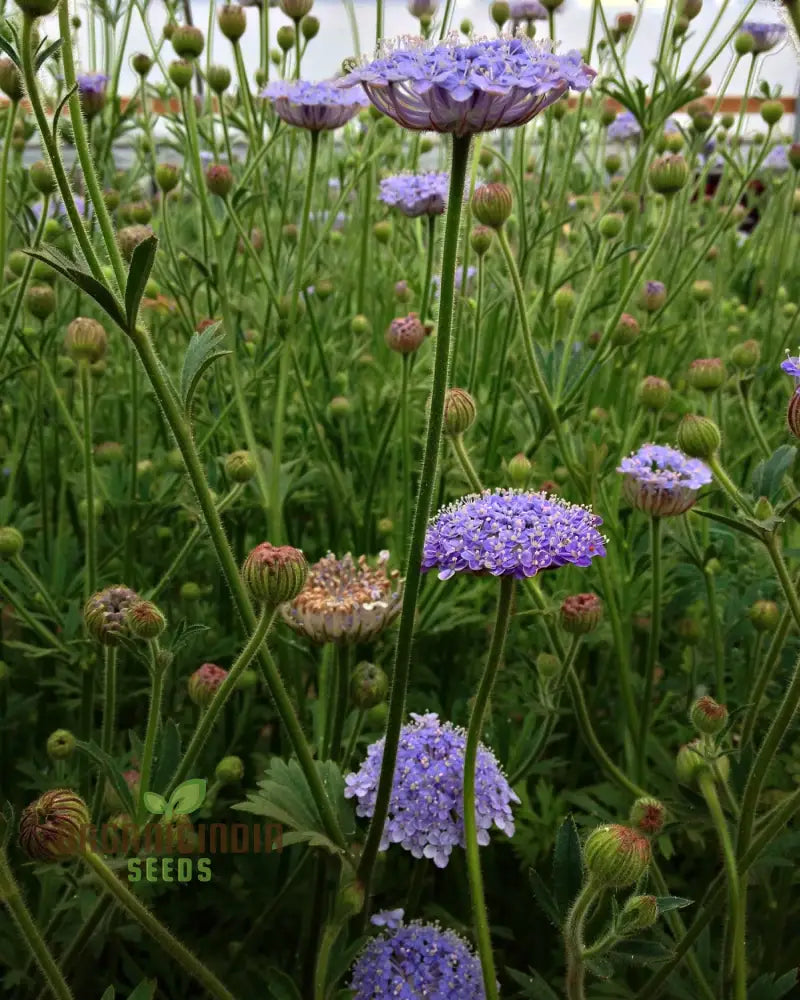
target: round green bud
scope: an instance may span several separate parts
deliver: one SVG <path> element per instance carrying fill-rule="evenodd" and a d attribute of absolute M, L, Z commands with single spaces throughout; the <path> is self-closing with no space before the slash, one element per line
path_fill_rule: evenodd
<path fill-rule="evenodd" d="M 721 444 L 721 434 L 716 424 L 708 418 L 694 414 L 687 414 L 682 419 L 677 431 L 677 440 L 678 446 L 683 452 L 691 457 L 709 459 L 717 453 Z"/>
<path fill-rule="evenodd" d="M 774 601 L 761 599 L 756 601 L 749 609 L 748 615 L 755 629 L 759 631 L 769 632 L 774 631 L 780 620 L 780 611 L 778 606 Z"/>
<path fill-rule="evenodd" d="M 68 325 L 64 343 L 65 350 L 71 359 L 76 362 L 86 361 L 91 364 L 97 362 L 105 356 L 108 343 L 108 337 L 104 328 L 97 320 L 87 317 L 78 317 Z"/>
<path fill-rule="evenodd" d="M 638 400 L 642 406 L 653 411 L 661 410 L 668 404 L 671 394 L 671 386 L 667 380 L 654 376 L 647 376 L 640 382 L 637 392 Z"/>
<path fill-rule="evenodd" d="M 194 70 L 191 62 L 182 59 L 170 62 L 168 69 L 168 75 L 171 81 L 177 88 L 182 90 L 188 88 L 192 81 Z"/>
<path fill-rule="evenodd" d="M 608 213 L 599 219 L 598 228 L 601 236 L 605 239 L 612 239 L 617 237 L 621 232 L 624 222 L 624 217 L 618 213 Z"/>
<path fill-rule="evenodd" d="M 721 358 L 700 358 L 692 362 L 687 373 L 687 382 L 694 388 L 704 392 L 712 392 L 720 388 L 727 377 L 724 364 Z"/>
<path fill-rule="evenodd" d="M 320 23 L 318 18 L 312 15 L 306 15 L 300 23 L 300 31 L 306 41 L 311 41 L 318 35 L 320 28 Z"/>
<path fill-rule="evenodd" d="M 650 185 L 655 192 L 663 194 L 667 197 L 671 197 L 683 188 L 688 178 L 689 170 L 687 162 L 683 156 L 676 154 L 668 154 L 654 160 L 650 167 L 648 176 Z"/>
<path fill-rule="evenodd" d="M 502 29 L 503 25 L 510 19 L 510 4 L 505 0 L 493 0 L 490 6 L 490 16 L 499 29 Z"/>
<path fill-rule="evenodd" d="M 693 300 L 699 303 L 706 303 L 713 297 L 714 289 L 712 282 L 705 280 L 695 280 L 690 287 L 690 293 Z"/>
<path fill-rule="evenodd" d="M 659 907 L 657 898 L 652 895 L 631 896 L 623 906 L 616 925 L 619 933 L 626 936 L 648 928 L 655 924 L 659 915 Z"/>
<path fill-rule="evenodd" d="M 44 195 L 51 195 L 55 190 L 57 185 L 55 177 L 49 164 L 42 160 L 38 160 L 29 168 L 29 175 L 32 183 L 38 192 Z"/>
<path fill-rule="evenodd" d="M 693 784 L 701 773 L 709 768 L 709 764 L 705 756 L 699 751 L 699 741 L 694 741 L 681 747 L 676 758 L 676 776 L 680 783 L 689 785 Z"/>
<path fill-rule="evenodd" d="M 584 859 L 590 878 L 599 885 L 610 888 L 624 888 L 637 882 L 646 872 L 651 859 L 650 841 L 638 831 L 630 827 L 614 824 L 598 827 L 589 834 L 584 846 Z"/>
<path fill-rule="evenodd" d="M 388 220 L 382 220 L 374 224 L 373 233 L 377 241 L 382 244 L 388 243 L 392 234 L 392 223 Z"/>
<path fill-rule="evenodd" d="M 278 28 L 276 35 L 276 40 L 279 47 L 283 53 L 288 53 L 294 48 L 296 36 L 295 28 L 291 25 L 283 25 Z"/>
<path fill-rule="evenodd" d="M 621 166 L 621 157 L 616 153 L 610 153 L 605 156 L 604 164 L 606 172 L 612 175 L 617 173 Z"/>
<path fill-rule="evenodd" d="M 690 722 L 699 734 L 711 736 L 716 735 L 724 729 L 727 723 L 728 713 L 726 706 L 720 704 L 708 696 L 703 696 L 694 702 L 690 710 Z"/>
<path fill-rule="evenodd" d="M 258 673 L 252 669 L 245 669 L 241 674 L 238 679 L 236 686 L 238 690 L 246 691 L 255 689 L 258 684 Z"/>
<path fill-rule="evenodd" d="M 635 317 L 627 313 L 623 313 L 620 317 L 614 329 L 611 334 L 611 342 L 616 346 L 628 346 L 636 341 L 640 332 L 640 326 Z"/>
<path fill-rule="evenodd" d="M 117 232 L 117 243 L 124 258 L 130 262 L 133 253 L 137 246 L 145 240 L 154 235 L 153 230 L 147 225 L 138 224 L 124 227 Z"/>
<path fill-rule="evenodd" d="M 352 319 L 350 324 L 351 332 L 357 335 L 362 336 L 370 333 L 372 328 L 369 319 L 362 314 L 357 314 Z"/>
<path fill-rule="evenodd" d="M 460 436 L 470 428 L 476 419 L 477 411 L 475 402 L 471 395 L 465 390 L 455 387 L 447 390 L 445 398 L 444 421 L 444 433 L 453 437 Z"/>
<path fill-rule="evenodd" d="M 231 83 L 231 72 L 226 66 L 218 65 L 212 65 L 207 69 L 206 78 L 209 86 L 213 92 L 219 95 L 225 92 Z"/>
<path fill-rule="evenodd" d="M 279 6 L 283 13 L 294 20 L 298 21 L 308 15 L 313 6 L 313 0 L 279 0 Z"/>
<path fill-rule="evenodd" d="M 181 59 L 191 60 L 200 56 L 204 48 L 204 36 L 202 30 L 193 25 L 182 25 L 175 28 L 170 39 L 171 44 L 177 56 Z"/>
<path fill-rule="evenodd" d="M 242 760 L 237 756 L 228 756 L 219 761 L 215 769 L 215 778 L 223 785 L 227 785 L 234 784 L 240 781 L 244 775 L 244 765 Z"/>
<path fill-rule="evenodd" d="M 226 476 L 234 482 L 239 483 L 244 483 L 248 482 L 255 476 L 256 470 L 256 463 L 251 453 L 245 450 L 239 450 L 228 455 L 225 461 L 225 470 Z"/>
<path fill-rule="evenodd" d="M 346 417 L 351 413 L 352 405 L 348 397 L 344 396 L 336 396 L 331 399 L 328 405 L 328 412 L 331 417 L 335 419 L 342 419 Z"/>
<path fill-rule="evenodd" d="M 560 660 L 554 654 L 543 652 L 537 655 L 536 662 L 537 670 L 540 677 L 545 683 L 556 679 L 559 675 L 562 669 Z"/>
<path fill-rule="evenodd" d="M 135 73 L 143 78 L 147 76 L 152 68 L 153 64 L 152 58 L 144 52 L 138 52 L 133 55 L 131 59 L 131 65 Z"/>
<path fill-rule="evenodd" d="M 14 276 L 21 277 L 28 259 L 27 255 L 22 250 L 14 250 L 9 254 L 7 262 L 8 267 Z"/>
<path fill-rule="evenodd" d="M 471 204 L 472 211 L 478 222 L 493 229 L 500 229 L 510 217 L 513 207 L 513 198 L 511 190 L 507 185 L 500 183 L 490 183 L 476 188 L 473 194 Z"/>
<path fill-rule="evenodd" d="M 160 190 L 164 193 L 168 193 L 174 189 L 178 184 L 180 177 L 180 172 L 178 166 L 172 163 L 159 163 L 155 169 L 155 176 L 156 182 Z"/>
<path fill-rule="evenodd" d="M 24 88 L 22 75 L 19 69 L 13 61 L 9 58 L 4 56 L 0 60 L 0 89 L 9 99 L 14 104 L 19 103 L 22 99 L 24 95 Z"/>
<path fill-rule="evenodd" d="M 146 600 L 139 600 L 129 605 L 125 612 L 125 621 L 131 635 L 135 638 L 146 640 L 153 640 L 162 634 L 166 627 L 166 618 L 154 603 Z"/>
<path fill-rule="evenodd" d="M 464 17 L 460 23 L 459 29 L 461 33 L 468 37 L 471 36 L 474 27 L 472 21 Z"/>
<path fill-rule="evenodd" d="M 524 453 L 518 453 L 509 460 L 507 466 L 509 477 L 511 484 L 514 488 L 524 489 L 528 484 L 533 467 L 531 462 Z"/>
<path fill-rule="evenodd" d="M 252 550 L 245 559 L 241 573 L 243 581 L 251 597 L 257 604 L 272 607 L 291 601 L 302 591 L 308 576 L 308 565 L 304 555 L 300 550 L 290 546 L 274 546 L 265 541 Z"/>
<path fill-rule="evenodd" d="M 487 226 L 476 226 L 471 230 L 470 237 L 470 245 L 479 257 L 484 256 L 491 246 L 493 239 L 493 230 Z"/>
<path fill-rule="evenodd" d="M 774 126 L 781 118 L 783 114 L 783 106 L 781 101 L 777 100 L 764 100 L 760 107 L 760 116 L 765 123 L 770 126 Z"/>
<path fill-rule="evenodd" d="M 9 526 L 2 526 L 0 529 L 0 559 L 14 559 L 19 555 L 23 547 L 23 536 L 16 528 Z"/>
<path fill-rule="evenodd" d="M 646 836 L 657 836 L 663 829 L 666 819 L 666 810 L 663 804 L 657 799 L 646 796 L 636 800 L 631 808 L 629 819 L 630 825 Z"/>
<path fill-rule="evenodd" d="M 556 311 L 563 313 L 571 311 L 574 305 L 575 297 L 574 291 L 570 285 L 564 285 L 557 289 L 553 295 L 553 304 Z"/>
<path fill-rule="evenodd" d="M 17 5 L 23 13 L 33 18 L 45 17 L 53 12 L 58 5 L 58 0 L 16 0 Z"/>
<path fill-rule="evenodd" d="M 244 9 L 237 4 L 225 4 L 219 11 L 217 17 L 220 30 L 225 37 L 232 42 L 237 42 L 245 32 L 247 24 L 246 15 Z"/>
<path fill-rule="evenodd" d="M 26 305 L 31 314 L 36 318 L 43 321 L 47 318 L 55 311 L 56 305 L 56 297 L 53 288 L 48 285 L 31 285 L 27 290 L 25 300 Z"/>
<path fill-rule="evenodd" d="M 46 747 L 47 753 L 51 760 L 56 761 L 65 760 L 72 756 L 76 748 L 76 739 L 73 733 L 65 729 L 58 729 L 48 736 Z"/>
<path fill-rule="evenodd" d="M 370 710 L 385 700 L 388 690 L 388 678 L 386 674 L 380 667 L 368 662 L 362 662 L 356 666 L 351 677 L 350 690 L 352 701 L 355 707 L 361 710 Z"/>
<path fill-rule="evenodd" d="M 754 505 L 753 512 L 756 519 L 762 521 L 767 521 L 774 517 L 774 509 L 767 497 L 762 495 L 758 499 Z"/>
<path fill-rule="evenodd" d="M 201 599 L 204 593 L 203 589 L 196 581 L 186 581 L 181 585 L 179 593 L 182 600 L 193 602 Z"/>

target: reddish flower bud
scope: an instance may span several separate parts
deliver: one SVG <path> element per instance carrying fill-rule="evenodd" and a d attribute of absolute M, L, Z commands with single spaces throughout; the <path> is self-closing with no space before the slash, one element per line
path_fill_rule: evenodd
<path fill-rule="evenodd" d="M 188 694 L 191 701 L 202 708 L 206 708 L 212 701 L 217 691 L 228 675 L 228 671 L 214 664 L 205 663 L 191 674 L 188 681 Z"/>
<path fill-rule="evenodd" d="M 582 593 L 584 594 L 571 595 L 564 599 L 560 611 L 560 619 L 562 628 L 567 632 L 574 635 L 581 635 L 586 634 L 596 629 L 602 619 L 603 613 L 603 605 L 599 597 L 593 593 Z"/>
<path fill-rule="evenodd" d="M 242 568 L 242 578 L 252 599 L 257 603 L 274 607 L 293 600 L 302 591 L 308 576 L 308 565 L 302 551 L 290 546 L 274 546 L 266 541 L 252 550 L 246 558 Z"/>

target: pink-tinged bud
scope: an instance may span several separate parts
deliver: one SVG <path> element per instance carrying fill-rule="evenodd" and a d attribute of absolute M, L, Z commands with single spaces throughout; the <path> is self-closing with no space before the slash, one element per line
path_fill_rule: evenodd
<path fill-rule="evenodd" d="M 266 541 L 252 550 L 246 558 L 242 568 L 242 578 L 252 599 L 258 604 L 274 607 L 293 600 L 302 591 L 307 579 L 309 570 L 305 557 L 300 550 L 290 546 L 274 546 Z"/>
<path fill-rule="evenodd" d="M 130 261 L 133 253 L 137 246 L 145 240 L 154 235 L 153 231 L 149 226 L 137 224 L 125 227 L 121 229 L 117 232 L 117 242 L 121 253 L 126 260 Z"/>
<path fill-rule="evenodd" d="M 500 183 L 490 183 L 476 188 L 473 194 L 471 204 L 472 211 L 478 222 L 494 230 L 500 229 L 510 217 L 513 207 L 513 198 L 511 190 L 507 185 Z"/>
<path fill-rule="evenodd" d="M 590 878 L 599 885 L 610 888 L 624 888 L 637 882 L 646 872 L 651 859 L 651 850 L 649 840 L 636 830 L 626 826 L 614 824 L 598 827 L 590 833 L 584 846 L 584 859 Z"/>
<path fill-rule="evenodd" d="M 627 35 L 632 29 L 635 22 L 635 15 L 629 12 L 624 12 L 617 15 L 616 22 L 616 28 L 621 36 Z"/>
<path fill-rule="evenodd" d="M 718 389 L 724 382 L 726 378 L 726 372 L 722 358 L 705 358 L 693 360 L 690 365 L 687 374 L 687 381 L 694 388 L 704 392 L 712 392 Z"/>
<path fill-rule="evenodd" d="M 369 710 L 385 700 L 388 690 L 388 678 L 386 674 L 380 667 L 368 662 L 362 662 L 355 667 L 351 680 L 350 689 L 353 704 L 360 710 Z"/>
<path fill-rule="evenodd" d="M 227 165 L 221 164 L 212 164 L 207 168 L 205 176 L 207 188 L 211 193 L 223 198 L 227 197 L 231 190 L 233 185 L 233 175 L 231 169 Z"/>
<path fill-rule="evenodd" d="M 385 342 L 390 349 L 401 354 L 410 354 L 417 350 L 426 338 L 427 332 L 425 325 L 421 322 L 418 315 L 412 312 L 406 316 L 394 318 L 385 332 Z"/>
<path fill-rule="evenodd" d="M 787 424 L 790 431 L 795 437 L 800 438 L 800 392 L 795 392 L 789 402 L 787 413 Z"/>
<path fill-rule="evenodd" d="M 638 388 L 638 398 L 641 405 L 648 409 L 655 411 L 661 410 L 668 404 L 671 394 L 671 386 L 667 380 L 654 376 L 648 376 L 643 379 Z"/>
<path fill-rule="evenodd" d="M 175 28 L 170 39 L 173 48 L 177 56 L 182 59 L 191 59 L 199 57 L 202 53 L 204 48 L 204 35 L 200 28 L 192 25 L 183 25 Z"/>
<path fill-rule="evenodd" d="M 617 922 L 617 931 L 625 936 L 629 935 L 650 927 L 656 923 L 659 913 L 658 899 L 652 895 L 631 896 L 624 905 Z"/>
<path fill-rule="evenodd" d="M 721 705 L 709 696 L 703 696 L 695 701 L 690 710 L 690 720 L 695 729 L 702 735 L 714 736 L 724 729 L 728 719 L 728 711 L 725 705 Z"/>
<path fill-rule="evenodd" d="M 125 612 L 125 621 L 132 636 L 144 640 L 152 640 L 162 634 L 166 627 L 165 617 L 155 604 L 146 600 L 139 600 L 130 605 Z"/>
<path fill-rule="evenodd" d="M 687 455 L 694 458 L 711 459 L 718 451 L 721 444 L 721 434 L 715 422 L 703 416 L 694 414 L 687 414 L 682 419 L 677 430 L 677 439 L 678 447 Z"/>
<path fill-rule="evenodd" d="M 245 32 L 247 23 L 244 9 L 237 4 L 227 4 L 219 10 L 218 17 L 218 22 L 221 32 L 227 39 L 233 42 L 237 42 Z"/>
<path fill-rule="evenodd" d="M 216 693 L 228 675 L 228 671 L 212 663 L 205 663 L 190 675 L 187 687 L 189 697 L 192 702 L 202 708 L 206 708 L 212 701 Z"/>
<path fill-rule="evenodd" d="M 462 435 L 471 427 L 475 420 L 477 411 L 475 402 L 471 395 L 465 390 L 453 387 L 447 390 L 445 398 L 444 419 L 444 429 L 446 434 L 455 437 Z"/>
<path fill-rule="evenodd" d="M 70 860 L 79 854 L 86 828 L 90 825 L 89 811 L 83 799 L 70 789 L 56 789 L 46 792 L 24 810 L 20 818 L 19 839 L 21 847 L 32 861 L 55 862 Z"/>
<path fill-rule="evenodd" d="M 412 296 L 412 292 L 406 280 L 401 280 L 396 282 L 394 288 L 394 294 L 396 299 L 401 302 L 406 302 L 410 300 Z"/>
<path fill-rule="evenodd" d="M 666 820 L 666 809 L 660 801 L 651 797 L 641 797 L 634 802 L 629 815 L 629 821 L 632 827 L 647 836 L 654 837 L 662 832 Z"/>
<path fill-rule="evenodd" d="M 760 360 L 761 354 L 760 343 L 752 338 L 739 344 L 735 345 L 731 351 L 731 361 L 734 366 L 742 370 L 749 370 L 757 366 Z"/>
<path fill-rule="evenodd" d="M 603 605 L 599 597 L 593 593 L 583 593 L 566 597 L 561 605 L 560 614 L 561 627 L 570 634 L 577 635 L 587 634 L 595 630 L 601 622 L 603 615 Z"/>
<path fill-rule="evenodd" d="M 132 590 L 120 584 L 105 589 L 93 595 L 86 604 L 84 610 L 84 621 L 88 632 L 97 641 L 106 646 L 118 646 L 123 637 L 129 634 L 127 612 L 131 605 L 139 601 L 139 596 Z"/>
<path fill-rule="evenodd" d="M 780 620 L 780 611 L 777 604 L 773 601 L 769 600 L 756 600 L 749 610 L 748 615 L 755 629 L 759 631 L 774 631 Z"/>
<path fill-rule="evenodd" d="M 623 313 L 620 317 L 614 330 L 611 335 L 611 341 L 616 346 L 627 346 L 633 343 L 640 333 L 640 326 L 637 320 L 631 314 Z"/>

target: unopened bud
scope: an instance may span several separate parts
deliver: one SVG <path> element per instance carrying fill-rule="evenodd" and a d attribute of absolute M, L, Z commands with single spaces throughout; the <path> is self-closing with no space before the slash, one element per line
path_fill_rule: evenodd
<path fill-rule="evenodd" d="M 471 427 L 475 420 L 477 411 L 475 401 L 467 391 L 459 388 L 452 388 L 447 390 L 445 398 L 444 419 L 444 427 L 445 433 L 451 436 L 458 436 L 464 433 Z"/>
<path fill-rule="evenodd" d="M 615 824 L 598 827 L 590 833 L 584 846 L 584 857 L 586 866 L 590 876 L 597 884 L 610 888 L 623 888 L 635 883 L 646 873 L 651 857 L 650 843 L 642 834 L 630 827 Z"/>
<path fill-rule="evenodd" d="M 247 557 L 242 567 L 242 578 L 252 599 L 258 604 L 273 607 L 292 600 L 302 591 L 308 576 L 308 565 L 304 555 L 300 550 L 290 546 L 274 546 L 266 541 L 252 550 Z"/>
<path fill-rule="evenodd" d="M 709 459 L 719 450 L 721 443 L 721 435 L 718 427 L 711 419 L 695 414 L 687 414 L 682 419 L 677 431 L 677 440 L 678 446 L 683 452 L 691 457 Z"/>

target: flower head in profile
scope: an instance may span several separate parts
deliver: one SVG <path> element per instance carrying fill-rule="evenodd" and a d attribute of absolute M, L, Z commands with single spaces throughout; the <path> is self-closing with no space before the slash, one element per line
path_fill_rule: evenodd
<path fill-rule="evenodd" d="M 439 511 L 429 524 L 423 551 L 422 570 L 438 569 L 439 578 L 445 580 L 460 572 L 513 576 L 518 578 L 531 577 L 543 570 L 569 564 L 586 567 L 594 557 L 605 555 L 604 540 L 597 528 L 603 521 L 588 509 L 542 493 L 506 489 L 468 496 Z"/>
<path fill-rule="evenodd" d="M 305 587 L 294 600 L 281 607 L 282 618 L 291 628 L 316 642 L 367 642 L 390 625 L 398 615 L 402 605 L 402 582 L 397 571 L 387 572 L 388 552 L 380 552 L 376 566 L 370 565 L 364 555 L 355 560 L 350 553 L 339 559 L 331 552 L 311 566 Z"/>
<path fill-rule="evenodd" d="M 711 469 L 698 458 L 690 458 L 678 450 L 664 445 L 645 444 L 629 457 L 625 458 L 617 469 L 624 477 L 623 489 L 627 499 L 635 508 L 655 516 L 671 516 L 684 513 L 694 505 L 698 490 L 712 481 Z"/>
<path fill-rule="evenodd" d="M 434 712 L 422 715 L 411 713 L 412 722 L 402 728 L 388 814 L 379 849 L 385 851 L 393 843 L 398 843 L 414 857 L 432 859 L 437 867 L 446 868 L 454 846 L 464 847 L 463 791 L 466 732 L 448 723 L 442 723 Z M 510 837 L 515 833 L 510 803 L 519 803 L 492 752 L 480 744 L 478 751 L 476 771 L 476 817 L 479 844 L 485 846 L 490 842 L 490 829 L 494 826 Z M 385 742 L 381 739 L 368 748 L 367 756 L 360 769 L 345 778 L 345 797 L 358 799 L 356 813 L 364 818 L 373 816 Z"/>
<path fill-rule="evenodd" d="M 741 27 L 741 31 L 752 36 L 754 44 L 753 55 L 760 54 L 773 50 L 786 36 L 787 32 L 786 25 L 781 22 L 765 22 L 745 21 Z"/>
<path fill-rule="evenodd" d="M 376 937 L 367 944 L 353 966 L 350 988 L 353 992 L 353 1000 L 376 1000 L 381 997 L 396 1000 L 418 1000 L 421 996 L 431 1000 L 486 1000 L 480 962 L 466 941 L 450 930 L 443 930 L 435 925 L 413 922 Z"/>
<path fill-rule="evenodd" d="M 539 0 L 512 0 L 509 6 L 509 15 L 515 30 L 523 21 L 529 23 L 535 20 L 547 20 L 548 15 L 547 10 Z"/>
<path fill-rule="evenodd" d="M 106 101 L 106 90 L 109 78 L 106 74 L 95 72 L 91 72 L 78 75 L 76 79 L 81 107 L 87 118 L 92 118 L 102 110 Z"/>
<path fill-rule="evenodd" d="M 637 139 L 641 136 L 641 126 L 631 111 L 624 111 L 618 115 L 616 119 L 610 124 L 607 130 L 607 136 L 609 140 L 613 140 L 621 142 L 625 142 Z"/>
<path fill-rule="evenodd" d="M 431 216 L 443 214 L 446 206 L 449 186 L 449 174 L 445 172 L 432 172 L 423 174 L 400 174 L 384 178 L 380 183 L 379 200 L 392 207 L 396 207 L 402 214 L 412 218 L 426 215 Z"/>
<path fill-rule="evenodd" d="M 368 104 L 361 87 L 343 90 L 330 81 L 312 82 L 279 80 L 270 82 L 260 95 L 271 101 L 279 117 L 289 124 L 312 131 L 334 130 L 344 125 Z"/>
<path fill-rule="evenodd" d="M 455 33 L 435 46 L 420 39 L 403 39 L 384 48 L 380 57 L 352 71 L 337 84 L 343 88 L 361 84 L 375 107 L 408 130 L 450 133 L 461 137 L 495 129 L 523 125 L 570 90 L 584 91 L 591 85 L 596 73 L 582 61 L 580 51 L 556 54 L 549 43 L 535 43 L 519 36 L 462 42 Z"/>
<path fill-rule="evenodd" d="M 763 169 L 777 173 L 784 173 L 788 171 L 790 167 L 788 155 L 788 147 L 785 145 L 776 145 L 770 151 L 764 160 L 762 165 Z"/>
<path fill-rule="evenodd" d="M 800 393 L 800 356 L 793 357 L 789 356 L 779 365 L 783 371 L 795 379 L 796 392 Z"/>

